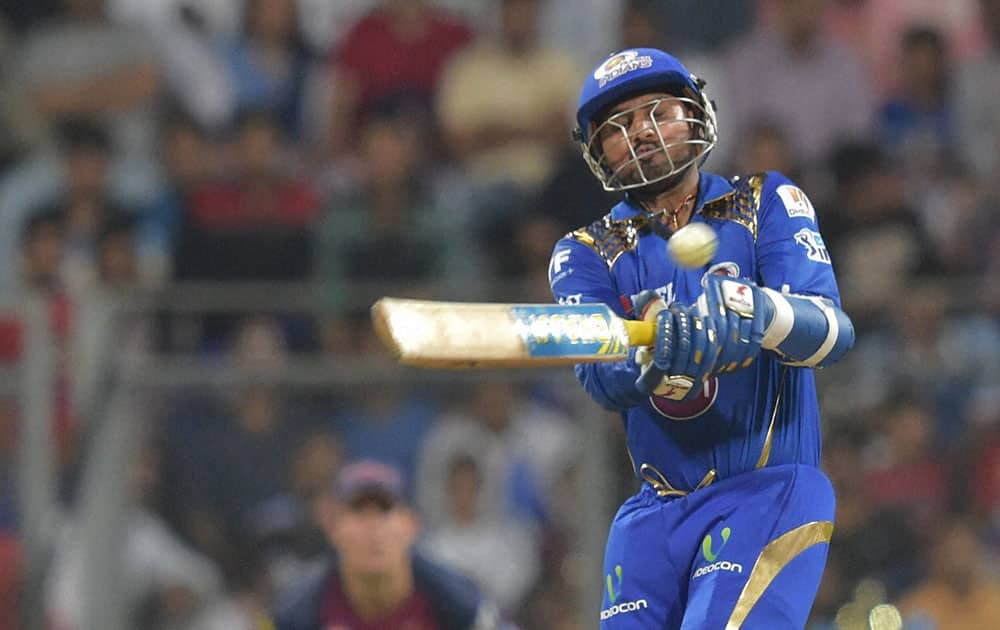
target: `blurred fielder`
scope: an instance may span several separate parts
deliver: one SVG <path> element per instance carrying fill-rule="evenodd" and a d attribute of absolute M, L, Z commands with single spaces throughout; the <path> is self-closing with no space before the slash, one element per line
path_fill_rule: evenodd
<path fill-rule="evenodd" d="M 626 193 L 605 217 L 562 238 L 554 249 L 548 272 L 553 294 L 562 305 L 603 301 L 623 316 L 656 322 L 655 346 L 632 352 L 628 362 L 577 365 L 577 376 L 589 394 L 603 406 L 623 414 L 631 463 L 643 487 L 623 504 L 612 523 L 605 555 L 601 628 L 698 629 L 803 628 L 821 578 L 833 525 L 834 497 L 829 479 L 820 471 L 820 426 L 813 370 L 839 360 L 854 343 L 853 326 L 840 307 L 837 284 L 812 205 L 802 190 L 780 173 L 768 172 L 728 179 L 698 170 L 717 140 L 714 108 L 701 81 L 672 56 L 656 49 L 630 49 L 612 55 L 587 76 L 579 100 L 576 137 L 593 172 L 606 189 Z M 718 235 L 719 247 L 711 261 L 696 269 L 681 269 L 668 255 L 666 243 L 671 234 L 691 222 L 706 222 Z"/>

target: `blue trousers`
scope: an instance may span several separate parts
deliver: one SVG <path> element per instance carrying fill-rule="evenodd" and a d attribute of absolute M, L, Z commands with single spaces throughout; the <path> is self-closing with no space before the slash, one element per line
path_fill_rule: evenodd
<path fill-rule="evenodd" d="M 648 483 L 621 506 L 611 526 L 604 561 L 605 582 L 600 628 L 610 630 L 770 630 L 803 629 L 823 574 L 834 515 L 834 493 L 828 478 L 814 466 L 781 465 L 760 469 L 720 481 L 682 497 L 660 498 Z"/>

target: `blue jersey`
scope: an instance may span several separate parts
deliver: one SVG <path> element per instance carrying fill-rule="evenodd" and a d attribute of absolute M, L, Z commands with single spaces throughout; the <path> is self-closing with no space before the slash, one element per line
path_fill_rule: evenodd
<path fill-rule="evenodd" d="M 708 222 L 719 236 L 719 247 L 711 263 L 693 271 L 679 268 L 668 256 L 665 238 L 649 227 L 647 213 L 628 196 L 603 219 L 569 234 L 557 243 L 550 262 L 549 277 L 554 297 L 563 304 L 602 302 L 629 318 L 632 300 L 641 290 L 654 289 L 670 303 L 693 304 L 701 293 L 701 278 L 706 272 L 725 273 L 780 291 L 830 298 L 839 308 L 840 300 L 831 262 L 819 231 L 814 209 L 804 193 L 781 173 L 772 172 L 731 179 L 701 172 L 693 222 Z M 603 406 L 623 413 L 629 452 L 636 474 L 649 465 L 667 488 L 687 493 L 709 478 L 725 479 L 766 465 L 799 464 L 818 466 L 820 454 L 819 412 L 812 368 L 785 366 L 775 352 L 763 351 L 750 367 L 710 379 L 697 400 L 680 402 L 641 393 L 633 385 L 640 369 L 632 362 L 578 365 L 575 372 L 589 394 Z"/>

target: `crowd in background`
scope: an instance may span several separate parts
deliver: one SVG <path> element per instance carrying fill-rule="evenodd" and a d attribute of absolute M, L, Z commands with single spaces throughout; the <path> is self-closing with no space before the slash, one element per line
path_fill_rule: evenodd
<path fill-rule="evenodd" d="M 314 287 L 318 307 L 310 312 L 156 316 L 138 340 L 146 351 L 270 369 L 299 354 L 347 365 L 358 354 L 380 352 L 366 322 L 371 299 L 382 292 L 470 301 L 550 301 L 546 273 L 552 246 L 562 234 L 600 218 L 616 200 L 593 180 L 570 137 L 574 102 L 585 72 L 615 48 L 657 46 L 673 52 L 704 80 L 718 110 L 720 142 L 705 168 L 726 175 L 774 169 L 793 177 L 812 198 L 858 338 L 852 354 L 820 375 L 825 467 L 838 491 L 837 526 L 812 628 L 856 627 L 874 601 L 895 602 L 914 628 L 987 627 L 1000 613 L 1000 490 L 1000 0 L 275 0 L 42 0 L 0 3 L 0 301 L 11 305 L 27 290 L 48 295 L 57 344 L 71 331 L 75 300 L 93 291 L 155 290 L 181 283 L 291 283 Z M 528 628 L 581 628 L 577 601 L 600 595 L 575 592 L 566 543 L 576 503 L 588 499 L 576 482 L 579 428 L 560 391 L 493 380 L 470 388 L 371 387 L 296 395 L 266 384 L 167 396 L 152 407 L 151 429 L 130 473 L 129 576 L 134 628 L 248 628 L 265 618 L 273 598 L 326 549 L 307 508 L 342 462 L 365 456 L 388 461 L 403 470 L 424 523 L 423 549 L 475 578 L 513 620 Z M 83 566 L 72 528 L 78 445 L 74 411 L 61 396 L 55 421 L 65 522 L 45 597 L 54 628 L 72 630 Z M 17 594 L 16 400 L 0 400 L 0 559 L 0 627 L 12 627 Z M 23 343 L 14 317 L 0 320 L 0 357 L 15 364 Z M 611 471 L 625 493 L 634 487 L 623 448 Z"/>

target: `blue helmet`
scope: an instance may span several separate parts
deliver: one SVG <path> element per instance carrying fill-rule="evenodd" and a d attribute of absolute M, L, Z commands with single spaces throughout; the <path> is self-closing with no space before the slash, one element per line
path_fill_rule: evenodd
<path fill-rule="evenodd" d="M 637 48 L 614 53 L 596 67 L 586 80 L 581 90 L 576 117 L 579 126 L 573 135 L 582 145 L 585 160 L 607 190 L 622 190 L 639 187 L 666 179 L 682 171 L 695 162 L 702 163 L 716 143 L 717 133 L 714 106 L 703 91 L 704 82 L 693 74 L 673 56 L 661 50 L 650 48 Z M 653 169 L 639 159 L 626 128 L 612 117 L 606 121 L 598 119 L 608 108 L 618 103 L 647 92 L 663 92 L 674 96 L 652 100 L 642 106 L 652 119 L 659 104 L 670 100 L 683 103 L 685 114 L 675 120 L 687 122 L 691 131 L 688 139 L 678 142 L 670 142 L 655 127 L 660 146 L 667 157 L 668 165 Z M 625 163 L 616 165 L 607 163 L 600 143 L 594 143 L 599 128 L 605 133 L 622 134 L 629 142 L 632 159 Z M 679 159 L 668 149 L 686 144 L 690 154 Z"/>

